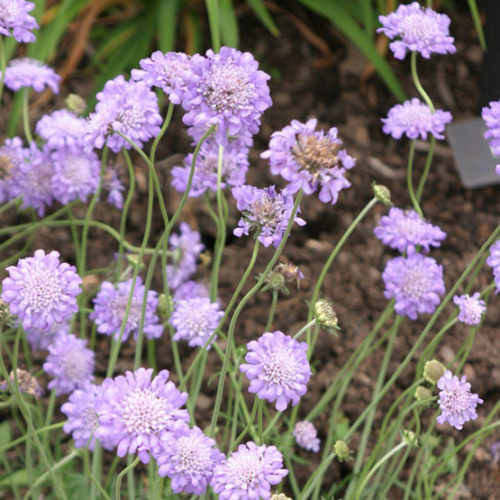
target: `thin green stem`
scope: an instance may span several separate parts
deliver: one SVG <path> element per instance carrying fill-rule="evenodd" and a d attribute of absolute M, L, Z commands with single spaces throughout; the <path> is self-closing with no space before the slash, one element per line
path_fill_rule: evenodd
<path fill-rule="evenodd" d="M 270 331 L 270 330 L 272 326 L 276 310 L 278 299 L 279 294 L 278 290 L 274 289 L 272 291 L 272 297 L 270 309 L 267 322 L 266 323 L 265 332 Z"/>
<path fill-rule="evenodd" d="M 123 478 L 127 473 L 135 468 L 138 464 L 141 458 L 137 457 L 136 456 L 135 460 L 128 465 L 121 471 L 117 477 L 117 479 L 115 487 L 115 496 L 116 500 L 119 500 L 121 497 L 121 485 Z"/>
<path fill-rule="evenodd" d="M 436 140 L 435 136 L 431 134 L 429 144 L 429 149 L 427 154 L 426 161 L 422 175 L 419 181 L 416 196 L 416 201 L 420 202 L 430 169 L 432 162 L 435 146 Z"/>
<path fill-rule="evenodd" d="M 415 151 L 416 140 L 412 140 L 410 144 L 410 148 L 408 157 L 407 172 L 407 185 L 410 198 L 412 204 L 415 211 L 423 218 L 423 213 L 421 209 L 417 198 L 414 191 L 413 182 L 413 167 L 414 163 Z"/>
<path fill-rule="evenodd" d="M 300 329 L 293 337 L 295 340 L 299 339 L 302 334 L 309 331 L 316 323 L 316 319 L 314 317 L 313 319 Z"/>
<path fill-rule="evenodd" d="M 432 113 L 434 113 L 435 109 L 431 99 L 423 87 L 419 79 L 417 69 L 417 56 L 418 52 L 414 51 L 411 54 L 411 72 L 413 81 L 417 90 L 425 102 L 429 107 Z"/>
<path fill-rule="evenodd" d="M 33 142 L 33 138 L 31 132 L 29 116 L 29 90 L 31 90 L 27 87 L 22 90 L 23 98 L 22 115 L 23 113 L 23 122 L 24 134 L 29 145 Z"/>

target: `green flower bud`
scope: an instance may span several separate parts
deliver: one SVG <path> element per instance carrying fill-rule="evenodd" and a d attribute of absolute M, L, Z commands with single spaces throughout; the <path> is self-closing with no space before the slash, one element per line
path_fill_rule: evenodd
<path fill-rule="evenodd" d="M 379 201 L 385 205 L 390 207 L 393 205 L 391 201 L 391 197 L 389 189 L 386 186 L 377 184 L 374 182 L 372 182 L 372 188 L 374 195 Z"/>
<path fill-rule="evenodd" d="M 68 110 L 78 115 L 82 115 L 85 111 L 87 106 L 85 100 L 80 96 L 71 92 L 66 99 L 66 106 Z"/>
<path fill-rule="evenodd" d="M 314 305 L 314 316 L 317 322 L 321 327 L 329 329 L 330 328 L 339 329 L 338 324 L 338 320 L 335 312 L 331 304 L 327 301 L 323 299 L 319 299 Z"/>
<path fill-rule="evenodd" d="M 414 432 L 413 432 L 409 430 L 404 430 L 401 432 L 401 436 L 403 441 L 408 447 L 413 448 L 418 447 L 419 445 L 418 439 Z"/>
<path fill-rule="evenodd" d="M 339 461 L 342 462 L 346 461 L 350 459 L 350 450 L 346 442 L 341 440 L 337 440 L 334 445 L 334 452 L 336 455 Z"/>
<path fill-rule="evenodd" d="M 168 304 L 169 298 L 168 300 L 167 296 L 163 293 L 159 295 L 158 300 L 158 313 L 163 317 L 167 317 L 168 313 Z"/>
<path fill-rule="evenodd" d="M 415 391 L 414 396 L 417 401 L 424 401 L 429 399 L 433 397 L 432 391 L 428 388 L 424 386 L 421 385 L 417 387 Z"/>
<path fill-rule="evenodd" d="M 4 325 L 9 327 L 14 326 L 14 317 L 10 312 L 10 310 L 8 304 L 1 299 L 0 300 L 0 325 Z"/>
<path fill-rule="evenodd" d="M 431 360 L 426 362 L 424 366 L 423 375 L 424 379 L 431 383 L 435 385 L 444 374 L 446 369 L 443 364 L 436 360 Z"/>
<path fill-rule="evenodd" d="M 281 494 L 273 494 L 270 499 L 271 500 L 292 500 L 291 498 L 287 496 L 283 493 L 279 493 Z"/>

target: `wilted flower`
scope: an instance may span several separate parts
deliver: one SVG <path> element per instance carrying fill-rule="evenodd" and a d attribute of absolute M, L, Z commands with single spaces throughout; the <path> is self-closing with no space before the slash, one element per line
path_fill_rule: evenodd
<path fill-rule="evenodd" d="M 87 123 L 86 120 L 67 110 L 62 109 L 43 116 L 37 123 L 36 127 L 36 131 L 38 135 L 47 141 L 47 145 L 52 149 L 59 149 L 66 146 L 71 147 L 77 146 L 79 150 L 84 144 L 84 135 Z"/>
<path fill-rule="evenodd" d="M 34 42 L 37 37 L 29 30 L 37 29 L 38 25 L 34 17 L 28 13 L 35 8 L 34 2 L 23 0 L 2 0 L 0 8 L 0 35 L 9 36 L 13 36 L 17 42 L 24 43 Z"/>
<path fill-rule="evenodd" d="M 295 438 L 298 445 L 305 449 L 316 453 L 319 452 L 320 446 L 320 440 L 317 436 L 317 430 L 311 422 L 307 421 L 301 421 L 297 422 L 293 431 L 293 435 Z"/>
<path fill-rule="evenodd" d="M 158 447 L 160 440 L 170 433 L 177 435 L 182 431 L 189 421 L 189 414 L 185 409 L 181 408 L 187 400 L 188 394 L 182 393 L 177 389 L 172 381 L 168 381 L 169 374 L 168 370 L 162 370 L 152 379 L 153 369 L 140 368 L 133 372 L 127 371 L 124 376 L 104 379 L 101 396 L 97 399 L 95 408 L 99 418 L 99 426 L 95 433 L 96 438 L 110 443 L 111 447 L 117 447 L 117 455 L 122 458 L 128 453 L 133 454 L 137 452 L 140 459 L 143 463 L 148 463 L 150 459 L 149 453 Z"/>
<path fill-rule="evenodd" d="M 261 189 L 248 185 L 243 185 L 238 187 L 233 188 L 232 193 L 237 202 L 237 208 L 243 215 L 233 233 L 236 236 L 248 235 L 250 230 L 255 231 L 258 236 L 259 241 L 266 247 L 272 244 L 273 246 L 278 247 L 283 237 L 293 210 L 294 203 L 293 196 L 277 192 L 274 186 Z M 296 215 L 294 222 L 301 226 L 305 225 L 305 221 Z M 296 211 L 299 213 L 300 209 Z"/>
<path fill-rule="evenodd" d="M 455 295 L 453 299 L 455 304 L 459 307 L 459 311 L 458 320 L 467 325 L 472 326 L 478 325 L 481 322 L 482 316 L 486 309 L 485 302 L 479 298 L 481 293 L 477 292 L 470 296 L 466 294 L 461 296 Z"/>
<path fill-rule="evenodd" d="M 33 396 L 37 399 L 40 399 L 44 395 L 44 390 L 35 377 L 31 375 L 28 371 L 24 370 L 18 368 L 15 375 L 12 370 L 9 374 L 9 379 L 12 386 L 15 386 L 15 381 L 17 377 L 18 390 L 22 392 Z M 9 390 L 9 384 L 7 380 L 3 380 L 5 381 L 0 381 L 0 389 L 5 390 Z"/>
<path fill-rule="evenodd" d="M 329 328 L 338 329 L 338 319 L 334 309 L 331 303 L 324 299 L 320 299 L 315 302 L 314 307 L 314 316 L 318 325 L 324 328 L 331 329 Z"/>
<path fill-rule="evenodd" d="M 298 341 L 280 331 L 264 333 L 257 341 L 252 341 L 247 344 L 248 352 L 245 357 L 246 364 L 241 364 L 240 369 L 250 381 L 249 392 L 256 393 L 259 398 L 272 402 L 276 402 L 275 406 L 278 411 L 283 411 L 287 408 L 289 401 L 294 406 L 298 404 L 300 398 L 307 390 L 307 384 L 311 375 L 311 371 L 307 357 L 308 343 Z"/>
<path fill-rule="evenodd" d="M 342 146 L 342 142 L 338 137 L 337 128 L 333 127 L 326 133 L 322 130 L 316 132 L 317 119 L 311 119 L 304 124 L 296 120 L 280 131 L 274 132 L 271 137 L 268 150 L 261 154 L 261 158 L 269 158 L 271 174 L 280 174 L 288 183 L 284 190 L 285 194 L 293 194 L 301 189 L 307 195 L 319 190 L 319 199 L 324 203 L 335 204 L 342 189 L 348 188 L 351 184 L 344 176 L 345 172 L 355 166 L 355 161 Z"/>
<path fill-rule="evenodd" d="M 67 394 L 82 386 L 93 379 L 94 363 L 94 352 L 86 347 L 88 341 L 78 338 L 72 334 L 66 334 L 57 336 L 48 348 L 49 353 L 43 367 L 46 373 L 54 378 L 48 384 L 48 389 L 55 389 L 57 395 Z"/>
<path fill-rule="evenodd" d="M 420 138 L 426 140 L 429 133 L 437 139 L 445 139 L 443 134 L 446 125 L 452 121 L 452 116 L 450 112 L 441 110 L 432 111 L 427 104 L 425 104 L 417 98 L 412 99 L 396 105 L 390 109 L 387 118 L 382 118 L 383 126 L 383 132 L 391 136 L 395 139 L 400 139 L 404 134 L 410 139 L 416 139 Z"/>
<path fill-rule="evenodd" d="M 12 59 L 7 67 L 5 71 L 5 85 L 10 89 L 16 91 L 24 87 L 31 87 L 37 92 L 41 92 L 49 86 L 56 95 L 59 91 L 59 84 L 61 77 L 51 68 L 37 59 L 27 58 Z"/>
<path fill-rule="evenodd" d="M 116 208 L 121 209 L 123 206 L 123 196 L 122 192 L 126 189 L 122 182 L 116 169 L 112 167 L 108 167 L 105 171 L 102 182 L 102 186 L 104 190 L 108 191 L 108 202 L 114 205 Z"/>
<path fill-rule="evenodd" d="M 385 284 L 385 295 L 387 299 L 395 299 L 395 310 L 397 314 L 405 316 L 413 320 L 417 319 L 417 315 L 421 313 L 433 313 L 440 302 L 440 296 L 445 291 L 442 266 L 437 264 L 435 260 L 417 253 L 409 252 L 408 257 L 397 257 L 388 261 L 382 276 Z"/>
<path fill-rule="evenodd" d="M 35 250 L 34 256 L 20 259 L 17 265 L 7 267 L 10 277 L 5 278 L 2 282 L 2 299 L 9 304 L 11 313 L 17 315 L 22 322 L 24 328 L 48 328 L 54 323 L 62 323 L 69 318 L 78 310 L 76 298 L 81 292 L 80 286 L 82 281 L 76 272 L 76 268 L 66 263 L 59 263 L 59 252 L 55 251 L 45 254 L 44 250 Z"/>
<path fill-rule="evenodd" d="M 401 252 L 406 252 L 410 248 L 414 249 L 418 245 L 428 252 L 431 246 L 438 247 L 441 245 L 441 241 L 446 238 L 446 234 L 437 226 L 431 224 L 420 217 L 418 213 L 413 210 L 404 210 L 394 207 L 389 210 L 389 214 L 381 218 L 378 226 L 373 230 L 376 237 L 391 248 L 397 249 Z"/>
<path fill-rule="evenodd" d="M 401 39 L 391 42 L 390 47 L 397 59 L 404 59 L 407 51 L 420 53 L 425 58 L 429 58 L 432 53 L 444 54 L 448 53 L 455 54 L 454 38 L 449 35 L 450 18 L 444 14 L 438 14 L 430 8 L 422 8 L 419 3 L 415 1 L 408 5 L 400 4 L 397 10 L 387 16 L 378 16 L 382 26 L 376 32 L 383 32 L 390 40 L 397 37 Z"/>
<path fill-rule="evenodd" d="M 282 455 L 275 446 L 257 445 L 251 441 L 247 443 L 239 445 L 238 449 L 229 456 L 225 462 L 216 466 L 211 485 L 215 493 L 219 495 L 220 500 L 248 500 L 269 499 L 271 495 L 270 490 L 272 485 L 279 484 L 288 473 L 283 467 Z"/>
<path fill-rule="evenodd" d="M 495 282 L 496 286 L 496 294 L 500 293 L 500 240 L 497 240 L 490 248 L 490 253 L 485 263 L 492 268 Z"/>
<path fill-rule="evenodd" d="M 470 393 L 471 385 L 467 383 L 465 375 L 460 379 L 452 374 L 448 369 L 443 376 L 438 382 L 437 387 L 440 389 L 438 402 L 442 413 L 437 418 L 437 422 L 440 424 L 448 423 L 458 430 L 462 430 L 464 422 L 477 419 L 476 406 L 484 401 L 476 394 Z"/>
<path fill-rule="evenodd" d="M 115 285 L 110 282 L 102 282 L 100 290 L 94 299 L 94 310 L 89 314 L 89 318 L 97 323 L 97 332 L 112 336 L 118 341 L 132 286 L 133 278 Z M 121 340 L 125 342 L 132 332 L 135 340 L 137 340 L 142 312 L 145 288 L 139 275 L 136 279 L 129 311 Z M 146 305 L 143 328 L 144 334 L 148 339 L 159 338 L 163 332 L 163 328 L 156 313 L 158 302 L 158 295 L 154 290 L 148 290 L 146 298 Z"/>
<path fill-rule="evenodd" d="M 6 138 L 4 145 L 0 149 L 0 204 L 11 200 L 18 196 L 19 189 L 16 185 L 16 178 L 19 164 L 23 163 L 28 155 L 27 151 L 23 146 L 23 144 L 20 138 L 16 137 L 12 138 Z"/>

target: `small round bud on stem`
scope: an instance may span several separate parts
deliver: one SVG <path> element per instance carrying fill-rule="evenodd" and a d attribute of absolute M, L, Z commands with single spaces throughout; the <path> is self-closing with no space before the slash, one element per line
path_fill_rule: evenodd
<path fill-rule="evenodd" d="M 380 202 L 389 207 L 391 207 L 393 204 L 391 200 L 391 197 L 389 189 L 386 186 L 377 184 L 374 182 L 372 182 L 372 188 L 374 195 Z"/>
<path fill-rule="evenodd" d="M 66 106 L 68 110 L 78 115 L 82 115 L 85 111 L 87 106 L 85 100 L 79 95 L 72 93 L 70 93 L 66 99 Z"/>
<path fill-rule="evenodd" d="M 350 459 L 350 451 L 349 447 L 346 442 L 341 440 L 337 440 L 334 445 L 334 452 L 340 462 L 342 462 L 346 461 Z"/>
<path fill-rule="evenodd" d="M 415 448 L 419 446 L 418 438 L 417 437 L 414 432 L 413 432 L 409 430 L 404 430 L 401 432 L 401 436 L 403 441 L 407 446 L 411 448 Z"/>
<path fill-rule="evenodd" d="M 443 364 L 436 360 L 432 360 L 425 363 L 424 368 L 423 375 L 424 379 L 431 383 L 435 385 L 444 374 L 446 370 Z"/>
<path fill-rule="evenodd" d="M 415 399 L 420 402 L 427 400 L 431 398 L 432 398 L 432 394 L 431 390 L 424 386 L 421 385 L 416 388 L 414 395 Z"/>
<path fill-rule="evenodd" d="M 318 325 L 324 328 L 328 329 L 332 328 L 335 329 L 339 329 L 338 324 L 338 320 L 335 312 L 331 304 L 327 301 L 323 299 L 319 299 L 314 305 L 314 316 L 316 320 Z"/>
<path fill-rule="evenodd" d="M 270 499 L 271 500 L 292 500 L 291 498 L 287 496 L 283 493 L 278 493 L 280 494 L 273 494 Z"/>
<path fill-rule="evenodd" d="M 167 317 L 168 315 L 168 300 L 167 296 L 163 293 L 159 295 L 158 300 L 158 312 L 161 317 Z"/>

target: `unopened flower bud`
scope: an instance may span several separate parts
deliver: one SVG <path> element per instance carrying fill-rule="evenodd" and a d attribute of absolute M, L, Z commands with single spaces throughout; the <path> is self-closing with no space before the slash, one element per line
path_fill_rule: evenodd
<path fill-rule="evenodd" d="M 291 498 L 287 496 L 283 493 L 278 493 L 280 494 L 273 494 L 270 498 L 270 500 L 292 500 Z"/>
<path fill-rule="evenodd" d="M 319 299 L 314 305 L 314 316 L 317 322 L 321 327 L 326 328 L 330 328 L 339 329 L 338 324 L 338 320 L 335 312 L 331 304 L 327 301 L 323 299 Z"/>
<path fill-rule="evenodd" d="M 346 442 L 341 440 L 337 440 L 334 445 L 334 452 L 336 455 L 339 461 L 342 462 L 349 460 L 350 456 L 350 450 Z"/>
<path fill-rule="evenodd" d="M 1 299 L 0 300 L 0 325 L 10 326 L 14 326 L 14 318 L 12 314 L 10 312 L 9 305 Z"/>
<path fill-rule="evenodd" d="M 126 257 L 129 264 L 135 267 L 135 266 L 139 265 L 139 269 L 145 269 L 145 267 L 143 261 L 139 261 L 139 255 L 135 254 L 127 254 Z"/>
<path fill-rule="evenodd" d="M 414 395 L 415 399 L 420 402 L 432 398 L 432 393 L 430 389 L 424 386 L 421 385 L 416 388 Z"/>
<path fill-rule="evenodd" d="M 389 207 L 393 205 L 391 201 L 391 197 L 389 189 L 386 186 L 377 184 L 373 181 L 372 186 L 372 187 L 374 195 L 380 202 Z"/>
<path fill-rule="evenodd" d="M 158 313 L 163 317 L 167 317 L 168 315 L 168 304 L 169 298 L 168 300 L 167 296 L 163 293 L 159 295 L 158 300 Z"/>
<path fill-rule="evenodd" d="M 425 363 L 424 367 L 423 374 L 424 379 L 433 384 L 437 384 L 439 380 L 444 374 L 446 369 L 443 364 L 436 360 L 432 360 Z"/>
<path fill-rule="evenodd" d="M 418 439 L 414 432 L 413 432 L 409 430 L 404 430 L 401 432 L 401 436 L 403 441 L 408 447 L 413 448 L 418 447 L 419 445 Z"/>
<path fill-rule="evenodd" d="M 86 109 L 86 103 L 84 99 L 80 96 L 71 92 L 66 99 L 66 106 L 68 110 L 78 115 L 82 115 Z"/>

